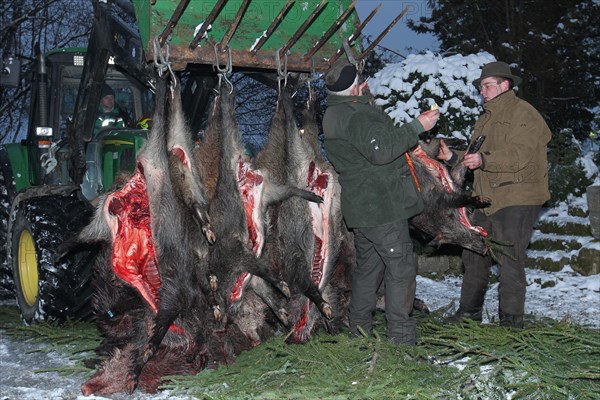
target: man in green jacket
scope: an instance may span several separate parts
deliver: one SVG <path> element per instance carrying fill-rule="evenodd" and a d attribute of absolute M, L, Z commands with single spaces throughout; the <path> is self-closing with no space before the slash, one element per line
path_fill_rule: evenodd
<path fill-rule="evenodd" d="M 396 343 L 416 344 L 416 330 L 415 323 L 411 316 L 416 286 L 417 267 L 409 234 L 408 219 L 422 211 L 423 203 L 412 174 L 408 151 L 417 144 L 419 133 L 432 129 L 439 118 L 439 110 L 428 110 L 409 123 L 397 127 L 389 116 L 369 103 L 369 98 L 362 93 L 368 87 L 366 82 L 359 83 L 356 67 L 347 62 L 337 62 L 324 76 L 328 94 L 328 106 L 323 119 L 324 144 L 328 157 L 339 176 L 339 182 L 342 188 L 341 201 L 342 211 L 347 228 L 353 229 L 357 261 L 352 282 L 352 295 L 349 311 L 351 336 L 358 336 L 360 327 L 370 335 L 372 328 L 372 315 L 376 305 L 378 285 L 383 274 L 385 286 L 385 298 L 388 339 Z"/>
<path fill-rule="evenodd" d="M 479 152 L 464 155 L 463 165 L 474 171 L 474 194 L 489 198 L 492 204 L 489 208 L 474 211 L 472 223 L 484 227 L 492 238 L 511 243 L 505 250 L 513 257 L 500 255 L 499 319 L 502 326 L 523 327 L 523 321 L 526 287 L 525 263 L 527 246 L 542 205 L 550 198 L 548 187 L 547 145 L 551 138 L 551 133 L 544 119 L 534 107 L 516 96 L 513 87 L 522 81 L 518 76 L 513 76 L 507 63 L 497 61 L 484 65 L 481 76 L 473 82 L 479 88 L 484 101 L 485 113 L 480 116 L 473 129 L 472 141 L 482 135 L 486 137 Z M 458 320 L 464 317 L 480 321 L 492 262 L 490 256 L 483 256 L 464 249 L 462 257 L 465 268 L 459 308 L 454 318 Z M 456 163 L 459 154 L 450 150 L 443 144 L 439 156 L 450 164 Z"/>

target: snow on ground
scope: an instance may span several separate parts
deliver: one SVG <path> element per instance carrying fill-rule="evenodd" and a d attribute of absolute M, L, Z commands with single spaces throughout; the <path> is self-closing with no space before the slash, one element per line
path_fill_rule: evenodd
<path fill-rule="evenodd" d="M 600 275 L 588 276 L 583 276 L 573 271 L 571 267 L 567 266 L 558 272 L 550 272 L 529 269 L 526 271 L 528 284 L 525 309 L 525 313 L 539 317 L 545 317 L 560 321 L 568 321 L 579 325 L 597 329 L 600 328 Z M 454 313 L 458 307 L 462 276 L 446 276 L 443 280 L 439 281 L 418 277 L 417 282 L 417 297 L 424 301 L 432 311 L 448 308 L 447 314 Z M 483 323 L 498 321 L 498 283 L 490 285 L 486 294 Z"/>
<path fill-rule="evenodd" d="M 137 391 L 133 395 L 119 394 L 108 396 L 84 396 L 81 392 L 81 386 L 84 381 L 83 375 L 68 375 L 62 376 L 56 372 L 35 373 L 37 371 L 47 369 L 57 369 L 67 365 L 72 365 L 74 362 L 60 353 L 54 351 L 50 352 L 30 352 L 33 350 L 44 346 L 40 344 L 33 344 L 14 341 L 0 331 L 0 400 L 104 400 L 108 399 L 117 400 L 143 400 L 147 399 L 158 400 L 168 399 L 179 400 L 190 399 L 186 397 L 173 397 L 167 390 L 154 395 L 150 395 Z"/>

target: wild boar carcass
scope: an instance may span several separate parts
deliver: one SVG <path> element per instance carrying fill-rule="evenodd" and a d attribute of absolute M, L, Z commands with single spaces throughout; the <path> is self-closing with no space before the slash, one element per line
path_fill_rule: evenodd
<path fill-rule="evenodd" d="M 482 227 L 472 225 L 469 220 L 466 207 L 482 208 L 490 205 L 490 200 L 477 196 L 472 196 L 462 189 L 466 168 L 459 162 L 449 173 L 445 166 L 437 160 L 440 144 L 439 139 L 432 139 L 427 142 L 423 141 L 411 152 L 416 177 L 425 206 L 423 212 L 410 220 L 411 224 L 418 230 L 432 238 L 430 244 L 437 245 L 446 243 L 460 246 L 481 254 L 486 254 L 488 249 L 484 239 L 489 235 Z M 474 149 L 470 151 L 478 151 Z"/>
<path fill-rule="evenodd" d="M 280 151 L 284 162 L 282 179 L 289 185 L 309 190 L 323 198 L 323 203 L 308 203 L 298 198 L 291 198 L 282 203 L 277 212 L 276 232 L 278 239 L 277 253 L 283 278 L 289 284 L 294 295 L 290 300 L 287 307 L 291 326 L 291 330 L 287 338 L 288 342 L 302 343 L 308 340 L 320 321 L 326 322 L 331 329 L 336 330 L 329 322 L 334 316 L 332 305 L 336 305 L 335 289 L 329 285 L 336 269 L 342 244 L 347 237 L 344 232 L 339 199 L 340 187 L 337 181 L 337 175 L 330 164 L 323 159 L 318 144 L 318 127 L 316 119 L 316 95 L 311 91 L 310 95 L 312 100 L 304 113 L 304 129 L 298 129 L 291 97 L 287 90 L 282 90 L 273 124 L 278 124 L 277 129 L 271 128 L 271 135 L 279 135 L 278 140 L 283 147 Z"/>
<path fill-rule="evenodd" d="M 271 288 L 276 288 L 279 293 L 289 297 L 289 290 L 287 284 L 271 272 L 270 265 L 262 253 L 269 223 L 267 210 L 269 206 L 291 196 L 300 196 L 311 201 L 322 201 L 319 197 L 310 192 L 291 187 L 273 184 L 266 172 L 256 168 L 245 156 L 235 118 L 235 94 L 225 86 L 220 88 L 211 117 L 209 141 L 218 139 L 221 145 L 219 157 L 219 171 L 213 198 L 210 204 L 210 215 L 215 224 L 216 233 L 220 240 L 211 248 L 210 267 L 216 278 L 215 293 L 221 305 L 227 305 L 224 324 L 228 330 L 225 335 L 235 354 L 248 347 L 243 340 L 232 333 L 235 327 L 253 346 L 265 339 L 261 332 L 265 318 L 266 306 L 272 307 L 278 318 L 285 323 L 287 318 L 271 299 Z M 264 302 L 258 301 L 254 295 L 244 300 L 244 293 L 250 287 Z M 219 122 L 215 129 L 215 121 L 218 117 Z M 247 312 L 252 307 L 253 313 Z M 254 302 L 250 307 L 248 302 Z M 255 317 L 262 314 L 262 318 Z"/>
<path fill-rule="evenodd" d="M 100 202 L 94 220 L 79 234 L 79 240 L 85 242 L 103 242 L 103 251 L 97 260 L 94 273 L 95 294 L 93 304 L 99 328 L 105 337 L 101 350 L 108 356 L 99 369 L 82 387 L 83 394 L 107 394 L 123 391 L 130 393 L 139 385 L 144 391 L 155 392 L 163 374 L 196 374 L 207 364 L 207 358 L 205 349 L 207 322 L 213 320 L 206 296 L 209 291 L 206 273 L 209 241 L 215 241 L 208 217 L 204 190 L 189 158 L 191 154 L 191 138 L 181 116 L 181 102 L 176 81 L 172 92 L 168 96 L 166 79 L 160 79 L 157 88 L 154 124 L 148 140 L 138 158 L 136 171 L 123 187 L 106 195 Z M 171 99 L 171 122 L 167 127 L 166 98 Z"/>

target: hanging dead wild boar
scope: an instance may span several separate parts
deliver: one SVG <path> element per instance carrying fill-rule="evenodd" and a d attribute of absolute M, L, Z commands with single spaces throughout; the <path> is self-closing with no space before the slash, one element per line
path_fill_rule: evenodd
<path fill-rule="evenodd" d="M 350 236 L 345 234 L 339 204 L 339 185 L 333 168 L 323 159 L 318 146 L 318 129 L 316 119 L 316 102 L 311 102 L 304 119 L 305 125 L 302 131 L 297 128 L 291 96 L 285 88 L 280 94 L 267 145 L 257 158 L 257 165 L 269 170 L 279 182 L 309 190 L 323 198 L 323 204 L 308 203 L 296 198 L 291 198 L 272 211 L 274 224 L 272 237 L 278 240 L 267 244 L 272 261 L 285 281 L 290 285 L 293 295 L 287 305 L 291 329 L 287 339 L 290 342 L 305 342 L 323 319 L 328 322 L 334 315 L 332 305 L 336 303 L 336 292 L 329 284 L 338 264 L 341 246 Z M 316 100 L 315 94 L 311 92 L 312 99 Z M 344 318 L 340 315 L 336 322 Z M 328 324 L 333 331 L 334 325 Z"/>
<path fill-rule="evenodd" d="M 319 130 L 317 119 L 318 111 L 318 98 L 313 86 L 309 84 L 307 104 L 303 112 L 302 127 L 292 146 L 298 151 L 292 151 L 288 160 L 288 179 L 292 178 L 289 167 L 295 170 L 295 178 L 300 182 L 305 181 L 306 188 L 323 197 L 323 203 L 318 205 L 309 203 L 310 219 L 314 240 L 314 247 L 309 271 L 311 280 L 317 287 L 323 298 L 331 308 L 332 314 L 323 313 L 313 299 L 291 297 L 289 310 L 291 322 L 295 323 L 288 341 L 303 343 L 321 326 L 325 326 L 331 334 L 338 333 L 346 321 L 349 298 L 348 294 L 351 283 L 351 275 L 355 262 L 353 236 L 347 229 L 343 220 L 340 201 L 341 187 L 338 182 L 338 176 L 331 164 L 324 159 L 318 140 Z"/>
<path fill-rule="evenodd" d="M 93 282 L 94 291 L 93 307 L 99 329 L 105 338 L 98 351 L 107 357 L 93 376 L 81 386 L 84 395 L 132 392 L 139 386 L 143 391 L 156 392 L 162 376 L 173 374 L 195 374 L 207 365 L 208 357 L 205 345 L 211 329 L 208 325 L 214 320 L 207 296 L 210 291 L 207 278 L 208 266 L 208 247 L 215 239 L 208 216 L 204 190 L 191 161 L 191 136 L 182 118 L 178 83 L 174 80 L 171 94 L 167 93 L 167 78 L 162 78 L 157 86 L 154 122 L 148 141 L 138 157 L 136 171 L 120 188 L 105 195 L 100 201 L 94 219 L 78 236 L 79 242 L 100 243 L 103 248 L 95 263 Z M 168 126 L 166 105 L 167 97 L 170 101 L 171 120 Z"/>
<path fill-rule="evenodd" d="M 305 201 L 321 202 L 321 198 L 313 193 L 290 186 L 278 185 L 271 182 L 267 173 L 256 168 L 244 155 L 244 148 L 241 142 L 235 118 L 235 93 L 224 85 L 219 88 L 219 94 L 215 101 L 207 138 L 209 141 L 218 137 L 221 145 L 219 157 L 219 170 L 213 197 L 210 206 L 210 214 L 219 240 L 210 250 L 210 269 L 216 278 L 215 295 L 224 311 L 224 334 L 232 356 L 249 347 L 257 345 L 266 337 L 261 333 L 264 326 L 266 306 L 271 306 L 279 319 L 285 322 L 287 317 L 271 301 L 271 289 L 275 288 L 282 294 L 289 297 L 289 289 L 285 282 L 271 273 L 269 262 L 262 254 L 268 227 L 267 209 L 271 205 L 293 196 L 300 196 Z M 249 285 L 257 296 L 244 297 Z M 215 125 L 215 117 L 219 120 L 219 124 Z M 215 135 L 213 129 L 220 134 Z M 261 282 L 259 278 L 269 283 Z"/>
<path fill-rule="evenodd" d="M 472 196 L 463 190 L 462 186 L 465 178 L 466 168 L 459 162 L 449 173 L 445 165 L 437 160 L 440 144 L 439 139 L 432 139 L 428 141 L 421 141 L 417 147 L 411 151 L 417 181 L 424 201 L 424 211 L 410 220 L 411 224 L 420 231 L 432 238 L 430 244 L 438 246 L 445 243 L 457 245 L 471 250 L 480 254 L 486 254 L 489 249 L 485 241 L 488 235 L 482 227 L 472 225 L 469 220 L 466 207 L 482 208 L 490 205 L 490 200 L 479 196 Z M 483 138 L 474 145 L 480 146 Z M 474 148 L 469 150 L 475 152 L 479 150 Z"/>

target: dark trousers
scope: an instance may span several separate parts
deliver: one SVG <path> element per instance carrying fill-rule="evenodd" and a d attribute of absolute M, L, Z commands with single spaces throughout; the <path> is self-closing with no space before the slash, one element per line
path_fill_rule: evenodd
<path fill-rule="evenodd" d="M 479 225 L 486 229 L 491 238 L 514 245 L 510 247 L 503 247 L 507 254 L 511 254 L 514 260 L 504 255 L 498 254 L 500 270 L 499 301 L 499 312 L 501 323 L 504 318 L 523 318 L 526 289 L 525 263 L 526 257 L 526 249 L 530 240 L 534 225 L 538 218 L 541 206 L 513 206 L 502 209 L 487 217 L 480 209 L 475 211 L 472 218 L 473 225 Z M 464 249 L 462 255 L 462 260 L 465 268 L 460 301 L 460 311 L 475 314 L 481 312 L 489 280 L 490 268 L 493 262 L 489 255 L 484 257 L 474 252 Z"/>
<path fill-rule="evenodd" d="M 407 220 L 400 220 L 383 226 L 353 229 L 357 260 L 352 282 L 352 296 L 349 308 L 350 316 L 350 332 L 355 334 L 357 325 L 361 327 L 369 334 L 372 330 L 372 314 L 375 310 L 377 298 L 377 290 L 383 273 L 385 288 L 385 312 L 388 329 L 388 338 L 397 343 L 415 344 L 416 340 L 416 325 L 414 320 L 410 315 L 413 305 L 416 287 L 416 275 L 417 269 Z"/>

